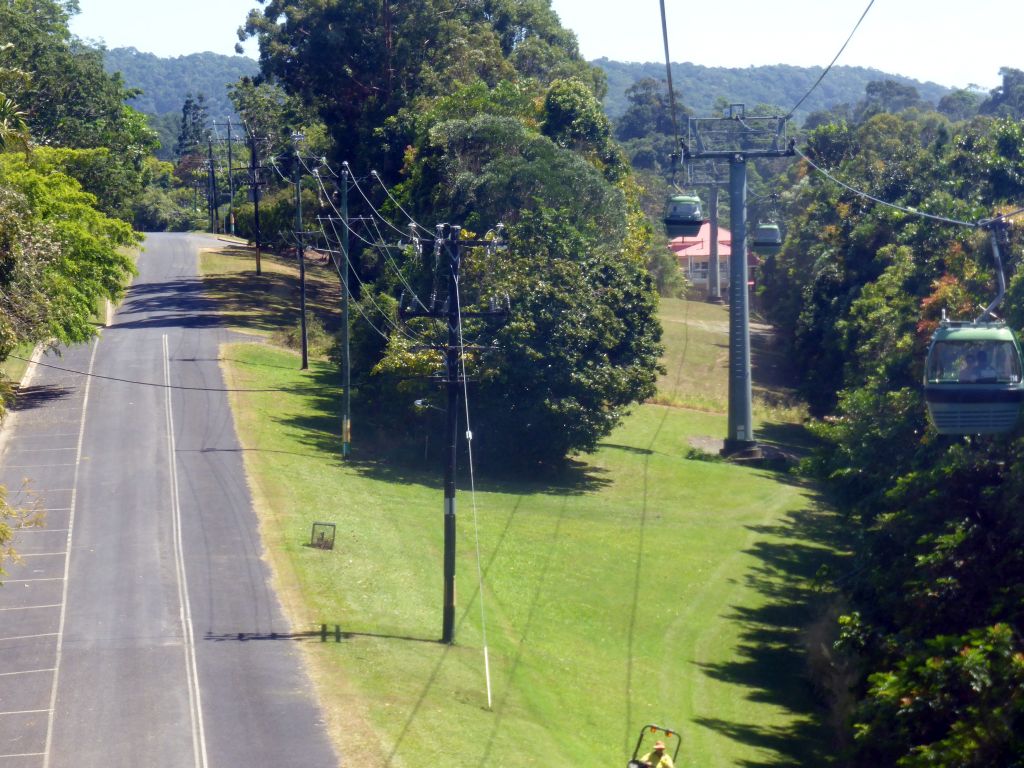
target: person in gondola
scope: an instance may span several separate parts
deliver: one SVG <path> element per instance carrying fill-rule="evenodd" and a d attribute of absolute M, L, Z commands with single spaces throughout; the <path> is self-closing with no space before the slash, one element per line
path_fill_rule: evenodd
<path fill-rule="evenodd" d="M 997 378 L 997 372 L 990 364 L 988 358 L 988 352 L 982 348 L 975 353 L 967 355 L 967 365 L 960 375 L 960 380 L 967 382 L 975 382 L 988 379 L 993 379 Z"/>
<path fill-rule="evenodd" d="M 650 768 L 675 768 L 671 758 L 666 752 L 666 746 L 663 741 L 659 740 L 655 742 L 651 751 L 640 758 L 641 764 Z"/>

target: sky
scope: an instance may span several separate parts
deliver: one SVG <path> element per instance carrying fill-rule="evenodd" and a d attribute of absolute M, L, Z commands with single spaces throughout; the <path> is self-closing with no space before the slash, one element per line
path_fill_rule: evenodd
<path fill-rule="evenodd" d="M 837 64 L 864 66 L 953 87 L 981 86 L 986 92 L 1000 84 L 999 69 L 1006 66 L 1024 70 L 1024 48 L 1019 41 L 1024 22 L 1024 3 L 1019 0 L 876 0 Z M 833 59 L 868 5 L 868 0 L 721 0 L 714 2 L 665 0 L 671 59 L 709 66 L 742 67 L 780 63 L 802 66 L 825 66 Z M 233 53 L 237 29 L 251 8 L 260 6 L 255 0 L 159 0 L 79 0 L 81 11 L 70 26 L 79 37 L 104 42 L 109 47 L 131 46 L 163 57 L 199 52 Z M 576 32 L 582 54 L 589 60 L 602 57 L 623 61 L 664 61 L 659 0 L 551 0 L 564 25 Z M 256 55 L 251 42 L 246 53 Z"/>

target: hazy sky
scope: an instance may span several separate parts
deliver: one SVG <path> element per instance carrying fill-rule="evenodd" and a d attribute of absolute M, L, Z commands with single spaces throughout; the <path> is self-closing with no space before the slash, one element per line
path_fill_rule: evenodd
<path fill-rule="evenodd" d="M 998 72 L 1002 65 L 1024 70 L 1024 47 L 1020 44 L 1024 18 L 1024 3 L 1019 0 L 877 0 L 837 64 L 867 66 L 949 86 L 979 85 L 987 90 L 1001 83 Z M 828 65 L 868 4 L 868 0 L 721 0 L 710 2 L 666 0 L 672 59 L 710 66 L 739 67 L 764 64 Z M 232 54 L 237 29 L 256 0 L 136 0 L 79 0 L 82 12 L 72 23 L 72 31 L 84 38 L 105 41 L 109 47 L 132 46 L 164 57 L 208 50 L 225 54 Z M 662 61 L 663 53 L 658 0 L 551 0 L 565 26 L 576 31 L 584 57 L 591 59 L 602 57 L 626 61 Z"/>

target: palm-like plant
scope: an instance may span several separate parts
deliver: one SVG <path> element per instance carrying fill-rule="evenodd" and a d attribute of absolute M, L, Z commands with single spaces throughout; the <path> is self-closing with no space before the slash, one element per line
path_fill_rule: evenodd
<path fill-rule="evenodd" d="M 19 149 L 28 152 L 30 134 L 25 119 L 25 113 L 20 110 L 17 104 L 0 91 L 0 153 L 15 149 Z"/>

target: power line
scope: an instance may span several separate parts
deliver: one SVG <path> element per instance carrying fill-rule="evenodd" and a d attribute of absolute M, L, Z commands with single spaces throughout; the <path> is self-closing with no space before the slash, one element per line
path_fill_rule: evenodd
<path fill-rule="evenodd" d="M 371 170 L 371 176 L 377 180 L 387 196 L 414 226 L 427 233 L 428 235 L 431 234 L 429 229 L 419 224 L 401 205 L 398 200 L 394 198 L 376 170 Z"/>
<path fill-rule="evenodd" d="M 794 106 L 786 116 L 787 120 L 793 117 L 794 113 L 820 84 L 846 48 L 862 22 L 873 5 L 875 0 L 870 0 L 867 6 L 848 37 L 831 62 L 825 69 L 817 80 L 808 91 Z"/>
<path fill-rule="evenodd" d="M 372 242 L 363 237 L 349 227 L 349 232 L 362 242 L 368 246 L 380 250 L 404 287 L 419 304 L 426 310 L 426 307 L 406 278 L 400 267 L 390 254 L 390 246 L 385 243 L 383 236 L 376 224 L 376 220 L 371 217 L 373 223 L 377 233 L 378 242 Z M 339 216 L 341 215 L 334 203 L 330 195 L 319 174 L 312 172 L 325 196 L 332 210 Z M 353 176 L 353 186 L 360 191 L 365 201 L 367 199 L 364 193 L 363 195 L 360 188 Z M 380 216 L 379 211 L 370 204 L 367 200 L 372 212 Z M 389 222 L 381 217 L 381 219 L 394 228 Z M 344 167 L 348 168 L 348 163 L 346 162 Z M 371 174 L 376 175 L 376 171 L 372 171 Z M 399 230 L 399 234 L 404 234 Z"/>
<path fill-rule="evenodd" d="M 119 377 L 109 376 L 63 367 L 36 361 L 35 365 L 62 372 L 74 374 L 90 378 L 99 379 L 134 385 L 174 390 L 214 392 L 235 393 L 303 392 L 316 392 L 333 391 L 333 388 L 321 387 L 297 388 L 219 388 L 176 385 L 127 379 Z M 30 364 L 31 360 L 9 353 L 6 357 Z"/>
<path fill-rule="evenodd" d="M 348 254 L 343 254 L 349 269 L 359 285 L 362 293 L 366 296 L 374 307 L 383 317 L 386 323 L 392 331 L 396 331 L 414 343 L 424 343 L 424 339 L 411 335 L 399 324 L 394 321 L 377 303 L 373 298 L 372 291 L 366 290 L 366 285 L 359 276 L 358 271 L 354 269 Z M 318 220 L 321 224 L 321 230 L 328 244 L 328 252 L 332 257 L 332 261 L 341 278 L 345 279 L 338 262 L 333 257 L 336 251 L 330 247 L 330 239 L 323 227 L 324 218 L 318 216 Z M 340 241 L 340 237 L 335 226 L 334 218 L 329 217 L 325 220 L 330 223 L 336 240 Z M 371 326 L 387 339 L 387 337 L 371 321 Z M 356 234 L 350 227 L 349 232 Z M 364 314 L 364 319 L 370 322 Z M 356 303 L 357 309 L 360 303 Z"/>
<path fill-rule="evenodd" d="M 353 186 L 360 194 L 373 213 L 379 218 L 389 227 L 402 236 L 409 234 L 396 226 L 381 213 L 374 205 L 353 176 Z M 419 227 L 419 226 L 413 219 L 412 223 Z M 430 231 L 420 227 L 428 232 Z M 371 171 L 371 174 L 376 172 Z"/>

